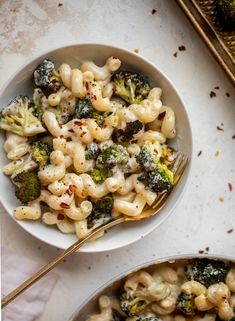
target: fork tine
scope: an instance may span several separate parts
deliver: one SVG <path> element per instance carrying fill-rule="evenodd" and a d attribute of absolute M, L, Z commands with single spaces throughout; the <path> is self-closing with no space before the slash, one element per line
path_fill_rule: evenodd
<path fill-rule="evenodd" d="M 163 193 L 159 195 L 158 194 L 156 201 L 154 202 L 157 202 L 153 204 L 152 208 L 155 208 L 160 204 L 163 199 L 164 201 L 164 199 L 167 194 L 168 193 Z"/>
<path fill-rule="evenodd" d="M 180 175 L 182 171 L 185 166 L 186 163 L 187 165 L 188 159 L 189 158 L 184 157 L 183 158 L 176 171 L 174 174 L 175 178 L 176 177 Z"/>
<path fill-rule="evenodd" d="M 181 170 L 184 166 L 186 158 L 183 156 L 181 159 L 180 164 L 179 162 L 178 166 L 173 174 L 174 174 L 174 184 L 175 186 L 176 179 L 179 175 L 180 172 L 181 174 Z"/>
<path fill-rule="evenodd" d="M 173 173 L 174 175 L 177 170 L 179 166 L 182 161 L 182 159 L 184 156 L 183 154 L 179 152 L 178 154 L 177 152 L 177 155 L 172 167 L 171 170 Z"/>
<path fill-rule="evenodd" d="M 174 185 L 178 184 L 178 183 L 182 177 L 183 175 L 183 173 L 186 167 L 188 162 L 188 158 L 185 158 L 183 162 L 182 161 L 181 165 L 177 171 L 176 176 L 175 174 L 175 178 Z"/>
<path fill-rule="evenodd" d="M 177 157 L 171 170 L 176 178 L 175 180 L 174 178 L 174 185 L 175 187 L 178 183 L 184 171 L 187 164 L 188 160 L 183 154 L 179 153 L 177 156 Z M 163 193 L 159 194 L 155 202 L 152 206 L 153 209 L 160 206 L 161 208 L 161 203 L 163 204 L 166 200 L 170 193 L 168 192 Z"/>

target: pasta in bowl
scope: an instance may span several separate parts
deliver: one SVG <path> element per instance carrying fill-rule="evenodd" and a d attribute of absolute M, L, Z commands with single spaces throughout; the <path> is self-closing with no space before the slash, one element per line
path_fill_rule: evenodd
<path fill-rule="evenodd" d="M 146 206 L 151 206 L 159 193 L 172 190 L 173 175 L 170 169 L 178 150 L 191 157 L 191 134 L 186 112 L 174 89 L 160 73 L 153 66 L 137 56 L 120 49 L 98 45 L 78 45 L 60 49 L 43 56 L 24 68 L 10 83 L 3 93 L 4 100 L 1 114 L 0 127 L 7 132 L 3 140 L 3 148 L 10 162 L 3 159 L 4 184 L 10 185 L 5 176 L 9 177 L 14 187 L 16 196 L 22 204 L 14 203 L 14 210 L 8 194 L 5 200 L 5 192 L 2 202 L 24 228 L 45 241 L 58 247 L 64 248 L 71 244 L 75 239 L 84 237 L 97 227 L 120 215 L 138 216 Z M 151 231 L 170 211 L 182 192 L 186 179 L 177 193 L 172 192 L 173 203 L 166 208 L 165 215 L 161 213 L 157 219 L 151 219 L 152 223 L 139 223 L 130 229 L 131 233 L 126 241 L 121 235 L 130 227 L 120 228 L 104 236 L 107 240 L 102 244 L 102 238 L 86 246 L 84 250 L 96 251 L 115 248 L 131 242 Z M 173 103 L 168 104 L 166 97 L 173 94 Z M 11 82 L 16 83 L 15 87 L 10 97 Z M 16 81 L 26 74 L 25 82 Z M 76 60 L 72 53 L 76 47 Z M 91 57 L 89 48 L 95 49 Z M 172 140 L 173 144 L 169 147 L 168 140 Z M 60 235 L 54 227 L 64 233 Z M 102 55 L 98 52 L 102 47 Z M 175 126 L 175 114 L 177 121 Z"/>
<path fill-rule="evenodd" d="M 227 320 L 234 321 L 235 315 L 235 262 L 228 259 L 204 256 L 196 257 L 190 256 L 184 258 L 174 257 L 167 259 L 163 259 L 156 262 L 151 262 L 126 273 L 118 277 L 107 284 L 81 305 L 69 320 L 72 321 L 140 321 L 176 321 L 180 320 L 185 321 L 189 320 L 194 321 L 204 320 L 212 321 Z"/>

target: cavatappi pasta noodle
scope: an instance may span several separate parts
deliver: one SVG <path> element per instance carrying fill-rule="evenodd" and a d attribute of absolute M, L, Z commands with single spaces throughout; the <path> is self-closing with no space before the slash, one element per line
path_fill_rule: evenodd
<path fill-rule="evenodd" d="M 193 321 L 216 321 L 225 320 L 235 321 L 235 264 L 233 263 L 214 260 L 205 258 L 207 259 L 197 259 L 187 262 L 186 260 L 177 262 L 165 263 L 156 266 L 146 270 L 141 270 L 126 277 L 117 295 L 110 296 L 104 295 L 100 296 L 97 304 L 99 313 L 87 317 L 86 321 Z"/>
<path fill-rule="evenodd" d="M 89 60 L 74 68 L 65 63 L 56 68 L 52 60 L 46 59 L 34 70 L 34 79 L 36 87 L 31 98 L 21 95 L 14 98 L 2 111 L 0 118 L 0 128 L 6 131 L 4 149 L 10 162 L 3 168 L 4 174 L 8 175 L 16 189 L 16 195 L 21 202 L 14 212 L 15 218 L 19 220 L 41 220 L 44 224 L 57 226 L 62 233 L 76 233 L 79 238 L 84 237 L 97 227 L 120 215 L 139 216 L 146 205 L 151 206 L 160 192 L 170 191 L 174 179 L 170 167 L 176 155 L 175 151 L 167 145 L 166 140 L 175 138 L 175 113 L 170 107 L 163 105 L 161 100 L 162 90 L 157 87 L 151 87 L 144 75 L 120 69 L 121 61 L 113 56 L 108 58 L 105 65 L 101 67 Z"/>

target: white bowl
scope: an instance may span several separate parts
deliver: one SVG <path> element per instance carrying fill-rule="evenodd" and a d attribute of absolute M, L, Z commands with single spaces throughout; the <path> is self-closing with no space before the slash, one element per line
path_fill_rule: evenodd
<path fill-rule="evenodd" d="M 106 283 L 87 298 L 84 302 L 80 303 L 78 307 L 69 319 L 68 321 L 83 321 L 87 320 L 88 316 L 97 313 L 98 303 L 98 298 L 102 295 L 114 296 L 119 294 L 120 288 L 123 284 L 126 277 L 131 274 L 140 270 L 146 270 L 151 273 L 158 265 L 167 262 L 172 263 L 182 261 L 185 265 L 189 261 L 193 259 L 202 258 L 214 259 L 219 260 L 235 263 L 235 259 L 231 257 L 225 256 L 207 255 L 209 254 L 201 255 L 190 254 L 186 255 L 180 255 L 163 258 L 157 260 L 153 260 L 149 262 L 139 265 L 120 274 L 116 276 L 112 279 Z"/>
<path fill-rule="evenodd" d="M 31 97 L 35 86 L 33 80 L 33 72 L 36 67 L 43 59 L 48 58 L 52 59 L 58 67 L 62 63 L 67 63 L 74 67 L 86 60 L 92 60 L 96 63 L 102 65 L 108 57 L 113 55 L 118 57 L 122 62 L 122 67 L 131 70 L 138 72 L 148 77 L 152 86 L 158 86 L 162 88 L 163 92 L 162 100 L 164 104 L 170 106 L 174 109 L 176 116 L 176 120 L 177 136 L 174 140 L 172 145 L 191 159 L 192 153 L 192 137 L 190 125 L 186 109 L 177 91 L 168 79 L 152 64 L 145 59 L 137 55 L 126 50 L 105 45 L 95 44 L 78 44 L 53 50 L 46 53 L 28 63 L 17 71 L 4 86 L 0 93 L 0 105 L 5 106 L 13 98 L 18 94 L 25 94 Z M 80 252 L 99 252 L 116 249 L 136 241 L 151 232 L 167 218 L 173 210 L 177 202 L 182 195 L 189 175 L 190 165 L 189 165 L 181 182 L 172 193 L 164 209 L 156 216 L 144 221 L 136 223 L 127 223 L 112 229 L 103 237 L 82 247 Z M 35 222 L 29 221 L 17 221 L 18 224 L 32 235 L 48 244 L 64 249 L 76 241 L 76 236 L 63 234 L 55 228 L 44 225 L 39 221 Z M 1 171 L 0 176 L 0 195 L 2 204 L 13 219 L 13 209 L 20 204 L 14 194 L 14 189 L 9 179 Z M 8 162 L 5 152 L 2 149 L 0 162 L 1 168 Z M 3 144 L 5 135 L 1 134 L 1 147 Z"/>

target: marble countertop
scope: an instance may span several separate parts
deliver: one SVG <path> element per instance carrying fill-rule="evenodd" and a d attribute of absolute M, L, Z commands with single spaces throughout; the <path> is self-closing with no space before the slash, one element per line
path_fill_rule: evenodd
<path fill-rule="evenodd" d="M 43 52 L 58 47 L 76 43 L 97 42 L 123 47 L 147 58 L 158 66 L 173 82 L 185 102 L 192 125 L 194 146 L 191 180 L 182 200 L 173 213 L 160 227 L 143 239 L 127 247 L 111 252 L 95 254 L 76 253 L 54 270 L 59 278 L 43 313 L 37 320 L 58 321 L 67 320 L 76 307 L 80 303 L 96 289 L 114 276 L 134 266 L 153 259 L 177 254 L 196 253 L 203 250 L 211 254 L 221 254 L 235 257 L 235 97 L 234 88 L 173 0 L 111 0 L 63 1 L 23 0 L 12 1 L 2 0 L 0 20 L 0 52 L 1 56 L 0 69 L 0 85 L 4 83 L 18 67 Z M 2 245 L 5 251 L 12 249 L 20 254 L 30 257 L 42 264 L 46 263 L 57 254 L 57 250 L 35 239 L 20 228 L 5 212 L 1 206 L 1 230 Z M 179 50 L 179 46 L 184 46 L 186 50 Z"/>

